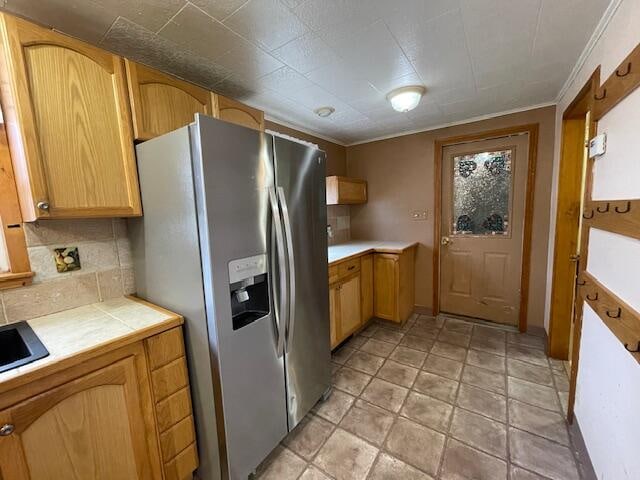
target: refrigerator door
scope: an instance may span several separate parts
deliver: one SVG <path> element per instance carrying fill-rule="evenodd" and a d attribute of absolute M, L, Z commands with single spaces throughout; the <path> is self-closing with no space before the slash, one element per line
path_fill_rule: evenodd
<path fill-rule="evenodd" d="M 286 240 L 290 279 L 289 292 L 290 296 L 285 351 L 285 360 L 289 429 L 293 429 L 330 387 L 330 338 L 328 300 L 327 225 L 325 186 L 326 171 L 325 152 L 274 136 L 274 155 L 277 191 L 281 208 Z"/>
<path fill-rule="evenodd" d="M 270 262 L 272 211 L 269 192 L 273 191 L 274 181 L 271 136 L 204 116 L 197 115 L 195 125 L 191 127 L 195 189 L 207 306 L 214 328 L 209 329 L 218 369 L 221 406 L 218 422 L 226 451 L 226 468 L 231 479 L 245 479 L 287 433 L 284 356 L 278 352 L 278 333 L 273 305 L 277 298 L 266 301 L 268 311 L 263 315 L 259 313 L 265 304 L 256 295 L 269 295 L 273 281 Z M 258 311 L 243 307 L 253 302 L 258 306 Z M 267 268 L 269 285 L 264 282 Z"/>

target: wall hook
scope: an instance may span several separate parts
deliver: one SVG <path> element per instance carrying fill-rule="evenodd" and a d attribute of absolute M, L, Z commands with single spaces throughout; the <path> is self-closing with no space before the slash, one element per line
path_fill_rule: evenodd
<path fill-rule="evenodd" d="M 619 77 L 623 77 L 627 75 L 631 72 L 632 64 L 632 62 L 627 62 L 626 66 L 626 70 L 624 73 L 620 73 L 619 69 L 620 68 L 616 69 L 616 76 Z"/>
<path fill-rule="evenodd" d="M 633 353 L 635 353 L 640 352 L 640 340 L 637 345 L 635 350 L 631 350 L 626 342 L 624 345 L 625 349 L 630 352 Z"/>
<path fill-rule="evenodd" d="M 616 312 L 612 315 L 610 310 L 606 310 L 606 316 L 613 319 L 620 318 L 621 314 L 621 307 L 618 307 Z"/>
<path fill-rule="evenodd" d="M 598 101 L 602 100 L 606 98 L 607 92 L 606 88 L 604 88 L 601 95 L 595 94 L 594 95 L 594 99 Z"/>
<path fill-rule="evenodd" d="M 586 219 L 590 219 L 594 217 L 594 213 L 595 213 L 593 209 L 592 208 L 589 215 L 588 215 L 585 213 L 583 213 L 583 218 Z"/>
<path fill-rule="evenodd" d="M 587 282 L 585 281 L 587 280 L 578 280 L 577 283 L 578 286 L 585 286 Z"/>
<path fill-rule="evenodd" d="M 617 206 L 613 209 L 618 213 L 626 213 L 630 211 L 631 209 L 631 205 L 630 201 L 627 201 L 626 209 L 624 210 L 619 209 L 619 207 Z"/>
<path fill-rule="evenodd" d="M 608 201 L 604 210 L 601 210 L 600 206 L 599 206 L 595 209 L 600 213 L 605 213 L 609 211 L 610 209 L 610 204 Z"/>
<path fill-rule="evenodd" d="M 589 293 L 588 295 L 587 293 L 586 298 L 591 301 L 595 301 L 598 300 L 598 292 L 596 292 L 594 297 L 592 299 Z"/>

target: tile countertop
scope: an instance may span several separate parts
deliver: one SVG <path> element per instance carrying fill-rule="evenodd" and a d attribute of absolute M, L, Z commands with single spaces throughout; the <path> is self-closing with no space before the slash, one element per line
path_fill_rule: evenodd
<path fill-rule="evenodd" d="M 50 353 L 47 357 L 8 371 L 0 373 L 0 390 L 17 381 L 21 383 L 53 373 L 52 369 L 58 365 L 64 367 L 62 361 L 83 353 L 93 353 L 97 355 L 124 345 L 135 342 L 182 324 L 183 320 L 181 316 L 133 297 L 122 297 L 76 308 L 32 319 L 27 322 Z M 29 377 L 24 379 L 18 377 Z"/>
<path fill-rule="evenodd" d="M 358 256 L 373 252 L 382 253 L 401 253 L 406 250 L 417 246 L 418 242 L 372 241 L 361 241 L 355 240 L 349 242 L 333 245 L 328 247 L 328 259 L 329 265 L 336 263 Z"/>

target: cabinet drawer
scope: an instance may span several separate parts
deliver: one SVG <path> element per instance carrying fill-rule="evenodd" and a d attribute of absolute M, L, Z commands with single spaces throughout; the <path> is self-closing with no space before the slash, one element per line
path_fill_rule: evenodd
<path fill-rule="evenodd" d="M 153 371 L 151 375 L 154 394 L 157 401 L 161 400 L 188 385 L 188 377 L 185 359 L 186 358 L 182 357 L 166 365 L 157 370 Z"/>
<path fill-rule="evenodd" d="M 360 258 L 355 258 L 338 264 L 338 274 L 340 279 L 352 274 L 360 271 Z"/>
<path fill-rule="evenodd" d="M 191 445 L 181 452 L 171 461 L 165 464 L 165 480 L 184 480 L 192 477 L 192 473 L 198 467 L 198 457 L 195 443 L 192 443 Z"/>
<path fill-rule="evenodd" d="M 176 328 L 149 338 L 146 342 L 150 366 L 151 370 L 155 370 L 164 365 L 165 365 L 178 358 L 184 356 L 184 349 L 182 333 L 180 328 Z"/>
<path fill-rule="evenodd" d="M 165 432 L 160 435 L 160 440 L 163 458 L 166 460 L 171 460 L 180 452 L 191 444 L 195 442 L 195 433 L 193 420 L 193 416 L 188 416 Z"/>
<path fill-rule="evenodd" d="M 333 265 L 329 267 L 329 284 L 336 283 L 339 279 L 338 265 Z"/>
<path fill-rule="evenodd" d="M 159 431 L 163 432 L 186 417 L 191 414 L 191 402 L 189 388 L 186 387 L 171 395 L 158 403 L 156 408 L 156 412 Z"/>

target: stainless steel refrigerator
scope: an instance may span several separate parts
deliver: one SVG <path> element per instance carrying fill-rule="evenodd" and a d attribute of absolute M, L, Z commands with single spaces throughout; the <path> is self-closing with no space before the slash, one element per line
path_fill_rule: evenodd
<path fill-rule="evenodd" d="M 197 114 L 193 124 L 136 146 L 144 216 L 130 221 L 137 294 L 142 297 L 185 316 L 185 335 L 200 459 L 198 477 L 203 480 L 222 478 L 245 479 L 330 388 L 330 362 L 325 181 L 325 153 L 315 148 Z"/>

